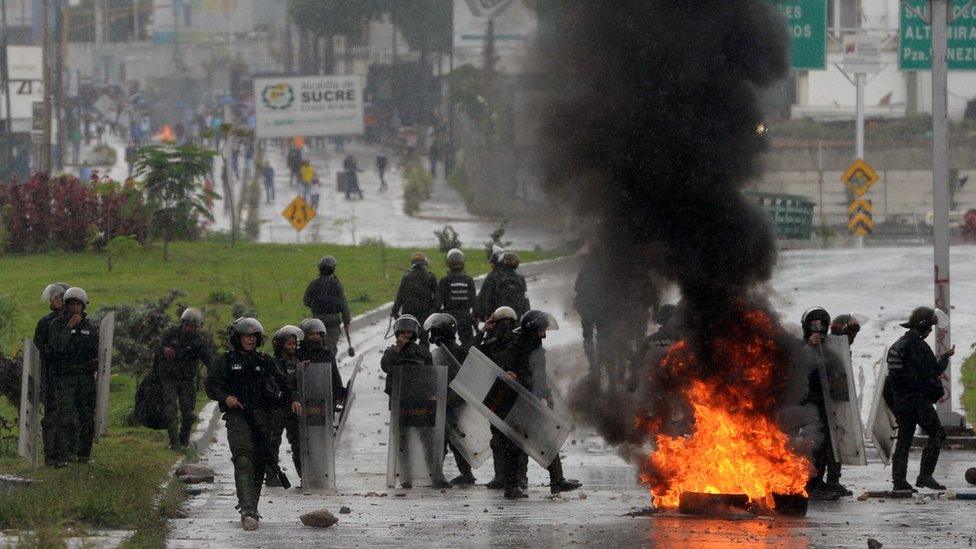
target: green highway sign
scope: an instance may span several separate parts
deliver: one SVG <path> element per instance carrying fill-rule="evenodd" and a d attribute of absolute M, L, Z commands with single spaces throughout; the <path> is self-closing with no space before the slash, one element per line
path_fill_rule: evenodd
<path fill-rule="evenodd" d="M 928 0 L 903 0 L 900 9 L 899 62 L 899 68 L 903 71 L 931 71 L 931 26 L 906 7 L 906 3 L 913 7 L 918 13 L 927 15 Z M 968 0 L 952 0 L 952 14 L 954 19 L 948 26 L 948 43 L 947 60 L 949 70 L 976 70 L 976 2 L 965 9 Z"/>
<path fill-rule="evenodd" d="M 794 70 L 825 70 L 827 61 L 827 0 L 767 0 L 770 4 L 775 6 L 787 20 L 787 28 L 792 42 L 791 65 Z"/>

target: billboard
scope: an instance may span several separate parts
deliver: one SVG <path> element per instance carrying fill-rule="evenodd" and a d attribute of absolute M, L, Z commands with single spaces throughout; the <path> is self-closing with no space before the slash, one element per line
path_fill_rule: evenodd
<path fill-rule="evenodd" d="M 43 75 L 42 48 L 31 46 L 8 46 L 8 56 L 9 78 L 8 86 L 11 102 L 12 119 L 31 120 L 33 103 L 43 101 Z M 0 87 L 0 119 L 6 119 L 6 103 L 3 91 Z"/>
<path fill-rule="evenodd" d="M 263 138 L 310 136 L 362 135 L 364 131 L 364 120 L 363 77 L 354 75 L 342 76 L 319 76 L 254 79 L 254 96 L 256 120 L 256 137 Z"/>
<path fill-rule="evenodd" d="M 538 27 L 538 19 L 535 10 L 529 7 L 527 0 L 454 0 L 454 37 L 453 41 L 455 62 L 456 66 L 467 64 L 479 67 L 483 64 L 484 49 L 487 39 L 489 21 L 493 22 L 493 29 L 498 67 L 504 70 L 518 70 L 529 49 L 530 42 L 537 33 Z"/>

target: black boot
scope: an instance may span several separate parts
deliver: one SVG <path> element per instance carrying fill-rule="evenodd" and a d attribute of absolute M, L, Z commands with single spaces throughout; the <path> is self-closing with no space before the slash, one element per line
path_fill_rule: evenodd
<path fill-rule="evenodd" d="M 456 477 L 450 481 L 450 484 L 456 486 L 466 486 L 475 485 L 476 481 L 475 477 L 469 473 L 467 475 L 462 473 L 462 474 Z"/>
<path fill-rule="evenodd" d="M 913 493 L 919 492 L 909 483 L 904 478 L 893 480 L 893 491 L 909 491 Z"/>
<path fill-rule="evenodd" d="M 852 496 L 853 492 L 851 491 L 845 486 L 835 479 L 831 479 L 825 484 L 825 488 L 829 491 L 836 493 L 839 497 L 845 497 Z"/>
<path fill-rule="evenodd" d="M 504 482 L 503 478 L 495 477 L 484 486 L 487 488 L 493 490 L 499 490 L 504 488 Z"/>
<path fill-rule="evenodd" d="M 582 485 L 580 481 L 575 479 L 562 479 L 560 480 L 553 480 L 550 484 L 550 492 L 554 495 L 563 492 L 573 491 L 581 487 Z"/>
<path fill-rule="evenodd" d="M 935 480 L 931 475 L 923 476 L 920 475 L 916 481 L 916 486 L 920 488 L 928 488 L 933 490 L 942 491 L 946 490 L 946 486 L 942 485 Z"/>
<path fill-rule="evenodd" d="M 505 488 L 504 495 L 505 499 L 519 499 L 528 498 L 528 494 L 527 494 L 521 489 L 517 486 L 509 486 Z"/>

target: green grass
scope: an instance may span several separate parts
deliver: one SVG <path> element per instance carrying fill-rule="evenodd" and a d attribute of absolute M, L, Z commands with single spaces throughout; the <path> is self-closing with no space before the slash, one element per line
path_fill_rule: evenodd
<path fill-rule="evenodd" d="M 132 408 L 135 391 L 135 378 L 125 374 L 117 374 L 112 378 L 109 417 L 109 433 L 94 446 L 91 464 L 72 464 L 66 469 L 41 468 L 32 472 L 26 462 L 16 457 L 16 431 L 12 438 L 4 437 L 3 454 L 0 458 L 0 471 L 33 477 L 38 483 L 17 493 L 0 497 L 0 529 L 27 529 L 44 531 L 96 527 L 142 530 L 159 522 L 159 514 L 152 504 L 155 494 L 179 454 L 167 449 L 168 438 L 165 431 L 152 431 L 144 428 L 125 426 L 125 419 Z M 9 417 L 17 414 L 8 402 L 3 402 L 1 413 Z"/>
<path fill-rule="evenodd" d="M 962 367 L 962 381 L 964 389 L 962 400 L 963 405 L 970 423 L 976 423 L 976 352 L 967 358 Z"/>
<path fill-rule="evenodd" d="M 358 314 L 392 300 L 402 274 L 409 266 L 409 257 L 414 250 L 368 246 L 239 244 L 235 247 L 215 242 L 172 243 L 172 260 L 164 263 L 160 249 L 141 249 L 116 261 L 113 273 L 106 270 L 105 255 L 86 253 L 54 253 L 24 256 L 0 256 L 0 293 L 12 296 L 16 309 L 11 328 L 0 337 L 8 354 L 19 347 L 23 337 L 31 337 L 36 321 L 47 312 L 47 304 L 39 299 L 41 292 L 49 282 L 62 281 L 87 289 L 92 308 L 158 298 L 172 288 L 182 289 L 189 295 L 179 301 L 191 306 L 208 306 L 218 311 L 222 320 L 229 322 L 233 302 L 252 300 L 265 329 L 272 332 L 285 323 L 296 324 L 311 313 L 302 303 L 306 285 L 317 276 L 317 262 L 322 255 L 332 254 L 339 260 L 338 274 L 344 285 L 352 314 Z M 468 272 L 475 275 L 488 271 L 488 264 L 482 249 L 468 249 Z M 440 277 L 447 270 L 443 255 L 437 249 L 424 249 L 432 259 L 431 270 Z M 552 256 L 536 252 L 519 252 L 525 262 Z"/>

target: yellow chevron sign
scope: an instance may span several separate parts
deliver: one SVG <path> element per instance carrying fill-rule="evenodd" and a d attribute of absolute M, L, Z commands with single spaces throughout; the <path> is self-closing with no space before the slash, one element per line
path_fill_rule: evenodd
<path fill-rule="evenodd" d="M 878 175 L 871 166 L 867 164 L 863 159 L 857 159 L 846 171 L 841 178 L 842 182 L 858 197 L 863 196 L 879 179 Z"/>
<path fill-rule="evenodd" d="M 869 233 L 874 229 L 875 225 L 869 213 L 863 212 L 858 212 L 851 216 L 848 225 L 848 229 L 853 233 L 859 236 L 863 236 Z"/>
<path fill-rule="evenodd" d="M 849 214 L 853 214 L 859 212 L 873 213 L 873 205 L 871 200 L 863 198 L 855 198 L 849 206 L 848 209 Z"/>

